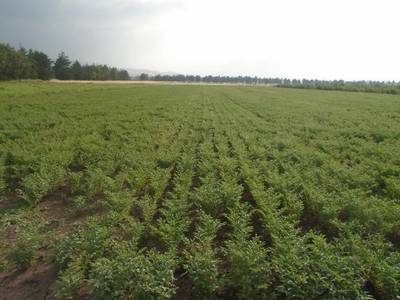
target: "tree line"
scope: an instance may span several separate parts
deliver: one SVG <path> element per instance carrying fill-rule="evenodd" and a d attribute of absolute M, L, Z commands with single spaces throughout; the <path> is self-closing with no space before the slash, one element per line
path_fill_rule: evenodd
<path fill-rule="evenodd" d="M 77 59 L 73 63 L 63 51 L 58 56 L 54 63 L 49 56 L 43 52 L 30 49 L 28 50 L 22 47 L 17 49 L 7 44 L 0 43 L 0 80 L 36 79 L 47 80 L 54 78 L 61 80 L 130 80 L 129 73 L 125 70 L 98 64 L 86 64 L 82 65 Z"/>
<path fill-rule="evenodd" d="M 180 74 L 174 75 L 161 75 L 149 76 L 148 74 L 142 73 L 137 79 L 145 81 L 147 80 L 160 81 L 186 82 L 209 83 L 222 83 L 262 85 L 274 85 L 280 87 L 290 88 L 309 89 L 334 90 L 346 91 L 380 93 L 393 94 L 400 94 L 400 82 L 390 81 L 354 81 L 334 80 L 300 79 L 278 78 L 268 78 L 244 76 L 214 76 L 184 75 Z"/>
<path fill-rule="evenodd" d="M 294 79 L 291 80 L 285 79 L 277 86 L 282 87 L 290 88 L 309 89 L 332 90 L 344 91 L 359 92 L 379 93 L 390 94 L 400 94 L 400 82 L 390 81 L 354 81 L 334 80 L 330 81 L 322 80 L 310 80 L 304 79 L 300 80 Z"/>
<path fill-rule="evenodd" d="M 73 63 L 68 56 L 62 51 L 54 62 L 50 57 L 43 52 L 21 47 L 17 49 L 7 44 L 0 43 L 0 80 L 35 79 L 48 80 L 54 78 L 61 80 L 131 80 L 128 71 L 105 65 L 97 64 L 82 64 L 76 59 Z M 333 80 L 332 81 L 320 80 L 277 78 L 269 78 L 245 76 L 215 76 L 209 75 L 205 76 L 176 74 L 177 75 L 157 75 L 153 76 L 143 73 L 136 78 L 143 81 L 149 80 L 158 81 L 188 82 L 201 83 L 221 83 L 263 85 L 275 85 L 279 87 L 307 89 L 335 90 L 346 91 L 365 92 L 395 94 L 400 94 L 400 82 L 388 81 L 355 81 Z"/>
<path fill-rule="evenodd" d="M 160 75 L 150 76 L 144 73 L 139 76 L 140 80 L 168 81 L 183 82 L 194 82 L 217 83 L 250 84 L 265 84 L 288 88 L 309 89 L 332 90 L 354 92 L 380 93 L 385 94 L 400 94 L 400 82 L 390 81 L 355 81 L 333 80 L 301 79 L 277 78 L 268 78 L 244 76 L 206 76 L 184 75 L 180 74 L 176 75 Z"/>
<path fill-rule="evenodd" d="M 283 79 L 277 78 L 266 78 L 246 76 L 215 76 L 209 75 L 205 76 L 193 75 L 185 75 L 181 74 L 171 75 L 160 75 L 151 76 L 143 72 L 138 79 L 141 80 L 166 81 L 180 82 L 215 83 L 221 83 L 244 84 L 281 84 Z"/>

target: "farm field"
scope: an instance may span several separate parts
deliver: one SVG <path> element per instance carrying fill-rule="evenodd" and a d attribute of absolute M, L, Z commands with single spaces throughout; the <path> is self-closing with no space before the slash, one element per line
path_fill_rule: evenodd
<path fill-rule="evenodd" d="M 400 299 L 400 96 L 374 94 L 241 86 L 80 84 L 25 82 L 0 83 L 0 298 L 9 299 L 329 299 Z"/>

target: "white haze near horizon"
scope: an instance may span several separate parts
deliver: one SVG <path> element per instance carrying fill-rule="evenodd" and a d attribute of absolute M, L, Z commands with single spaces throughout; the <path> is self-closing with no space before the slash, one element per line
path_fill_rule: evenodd
<path fill-rule="evenodd" d="M 286 0 L 274 1 L 249 0 L 243 1 L 225 0 L 62 0 L 0 0 L 0 41 L 44 51 L 54 57 L 62 50 L 72 57 L 84 62 L 106 63 L 113 66 L 174 72 L 186 74 L 215 75 L 245 75 L 265 77 L 275 77 L 362 80 L 400 80 L 400 42 L 398 30 L 400 26 L 400 1 L 390 0 L 302 0 Z"/>

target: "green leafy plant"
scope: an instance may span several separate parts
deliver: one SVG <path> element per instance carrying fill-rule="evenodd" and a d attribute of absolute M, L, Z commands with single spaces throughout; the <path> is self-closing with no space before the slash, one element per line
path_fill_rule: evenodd
<path fill-rule="evenodd" d="M 8 250 L 7 255 L 7 259 L 13 263 L 17 268 L 23 270 L 28 268 L 31 264 L 33 260 L 40 245 L 41 241 L 39 234 L 36 231 L 26 230 L 21 233 L 19 233 L 16 241 L 12 248 Z"/>
<path fill-rule="evenodd" d="M 267 259 L 268 252 L 261 241 L 256 237 L 252 238 L 251 214 L 247 205 L 239 204 L 230 210 L 227 216 L 230 225 L 233 231 L 230 236 L 230 239 L 226 241 L 224 250 L 223 250 L 228 260 L 229 268 L 229 274 L 227 278 L 229 287 L 233 289 L 238 297 L 242 299 L 251 298 L 269 298 L 267 293 L 271 279 L 270 268 Z"/>
<path fill-rule="evenodd" d="M 207 298 L 216 294 L 216 292 L 222 288 L 223 284 L 223 279 L 218 269 L 221 263 L 214 248 L 213 241 L 215 238 L 218 230 L 222 225 L 219 221 L 214 219 L 205 213 L 201 213 L 199 219 L 199 224 L 193 240 L 187 242 L 188 249 L 185 253 L 185 261 L 184 266 L 194 283 L 195 292 L 198 297 Z"/>
<path fill-rule="evenodd" d="M 78 258 L 71 262 L 66 270 L 62 271 L 56 283 L 55 290 L 55 294 L 59 299 L 72 300 L 78 298 L 80 289 L 84 283 L 84 279 L 85 277 L 83 268 L 82 263 Z"/>
<path fill-rule="evenodd" d="M 93 295 L 98 298 L 103 299 L 169 299 L 175 292 L 173 269 L 175 265 L 174 257 L 160 254 L 152 251 L 146 254 L 130 250 L 129 247 L 119 247 L 114 258 L 101 258 L 94 262 L 90 277 L 90 284 Z"/>

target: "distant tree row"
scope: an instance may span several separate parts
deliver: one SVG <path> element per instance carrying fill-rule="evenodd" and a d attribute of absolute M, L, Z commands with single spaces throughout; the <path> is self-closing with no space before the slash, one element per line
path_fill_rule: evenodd
<path fill-rule="evenodd" d="M 44 52 L 23 48 L 17 49 L 7 44 L 0 43 L 0 80 L 35 79 L 47 80 L 54 78 L 61 80 L 131 80 L 129 73 L 125 70 L 107 66 L 108 65 L 88 64 L 83 65 L 76 59 L 73 63 L 64 52 L 60 53 L 54 62 Z M 327 81 L 319 80 L 276 78 L 268 78 L 245 76 L 214 76 L 184 75 L 180 74 L 176 75 L 157 75 L 153 76 L 143 73 L 136 78 L 140 80 L 168 81 L 181 82 L 214 83 L 251 84 L 264 84 L 275 85 L 280 87 L 310 89 L 333 90 L 364 92 L 396 94 L 400 94 L 400 83 L 392 81 L 347 81 L 339 80 Z"/>
<path fill-rule="evenodd" d="M 392 94 L 400 94 L 400 82 L 390 81 L 351 81 L 335 80 L 331 81 L 315 80 L 310 80 L 304 79 L 300 80 L 294 79 L 292 80 L 286 79 L 278 86 L 290 88 L 309 89 L 332 90 L 344 91 L 361 92 L 379 93 Z"/>
<path fill-rule="evenodd" d="M 151 77 L 147 74 L 142 73 L 139 77 L 140 80 L 168 81 L 181 82 L 196 82 L 201 83 L 199 82 L 210 83 L 223 83 L 246 84 L 282 84 L 282 79 L 278 78 L 265 78 L 245 76 L 215 76 L 207 75 L 209 76 L 189 75 L 184 75 L 180 74 L 176 75 L 156 75 Z"/>
<path fill-rule="evenodd" d="M 78 61 L 72 62 L 64 52 L 60 53 L 54 63 L 45 53 L 30 49 L 21 48 L 17 50 L 9 45 L 0 43 L 0 80 L 35 79 L 47 80 L 54 78 L 61 80 L 130 80 L 129 72 L 105 65 L 87 64 L 83 65 Z"/>
<path fill-rule="evenodd" d="M 245 76 L 209 76 L 180 75 L 159 75 L 151 76 L 143 73 L 137 79 L 144 80 L 164 81 L 185 82 L 224 83 L 243 84 L 265 84 L 274 85 L 281 87 L 307 89 L 340 90 L 345 91 L 368 92 L 377 93 L 400 94 L 400 83 L 392 81 L 353 81 L 335 80 L 329 81 L 301 79 L 275 78 L 265 78 Z"/>

